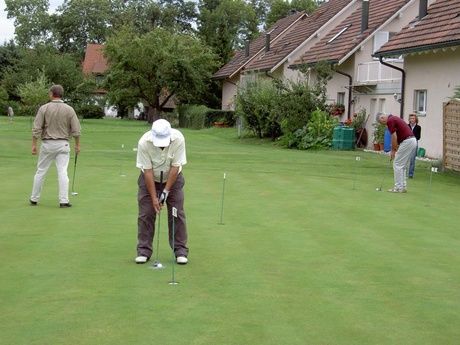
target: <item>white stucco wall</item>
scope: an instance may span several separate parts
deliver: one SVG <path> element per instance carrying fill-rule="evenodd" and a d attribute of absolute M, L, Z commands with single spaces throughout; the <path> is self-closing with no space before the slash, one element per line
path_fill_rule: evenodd
<path fill-rule="evenodd" d="M 222 91 L 222 107 L 221 105 L 222 110 L 235 110 L 235 106 L 234 102 L 237 94 L 239 81 L 239 78 L 234 78 L 230 80 L 226 80 L 223 82 Z"/>
<path fill-rule="evenodd" d="M 454 94 L 454 89 L 460 85 L 460 46 L 454 51 L 448 49 L 445 51 L 440 50 L 436 52 L 432 52 L 414 55 L 406 56 L 405 61 L 405 68 L 407 73 L 404 115 L 406 121 L 409 114 L 414 112 L 414 90 L 427 90 L 427 112 L 426 116 L 419 116 L 419 123 L 422 128 L 422 133 L 419 146 L 425 148 L 427 156 L 435 158 L 441 158 L 443 153 L 443 103 L 448 101 Z"/>

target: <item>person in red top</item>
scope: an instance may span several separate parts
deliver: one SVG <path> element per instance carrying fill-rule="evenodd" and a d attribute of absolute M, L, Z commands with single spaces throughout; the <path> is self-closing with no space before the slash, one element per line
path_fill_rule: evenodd
<path fill-rule="evenodd" d="M 394 187 L 388 190 L 389 192 L 398 193 L 403 193 L 407 192 L 406 170 L 407 170 L 411 158 L 417 146 L 417 142 L 412 131 L 402 119 L 396 116 L 379 113 L 377 116 L 377 120 L 382 124 L 386 125 L 391 135 L 391 147 L 390 160 L 393 161 L 394 179 Z"/>

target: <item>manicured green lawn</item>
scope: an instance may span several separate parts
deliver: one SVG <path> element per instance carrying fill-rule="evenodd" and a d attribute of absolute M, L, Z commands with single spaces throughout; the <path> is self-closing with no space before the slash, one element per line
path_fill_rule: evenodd
<path fill-rule="evenodd" d="M 255 139 L 238 139 L 234 129 L 184 130 L 189 164 L 184 168 L 190 252 L 190 265 L 176 268 L 177 286 L 171 286 L 171 255 L 166 242 L 166 216 L 162 217 L 160 258 L 167 267 L 162 271 L 153 270 L 147 265 L 134 265 L 137 228 L 137 175 L 134 149 L 139 138 L 148 128 L 143 122 L 112 120 L 85 120 L 83 124 L 82 152 L 79 157 L 75 187 L 79 194 L 71 199 L 72 209 L 58 209 L 55 167 L 50 169 L 39 207 L 29 207 L 28 202 L 36 160 L 30 153 L 30 121 L 22 117 L 9 125 L 6 116 L 0 118 L 0 344 L 28 344 L 110 345 L 119 344 L 197 345 L 314 344 L 458 344 L 460 337 L 460 236 L 459 216 L 460 176 L 452 173 L 433 174 L 430 188 L 430 164 L 418 162 L 415 179 L 409 181 L 409 194 L 395 194 L 375 191 L 385 175 L 384 189 L 392 186 L 392 171 L 385 156 L 362 152 L 329 151 L 315 152 L 285 150 Z M 224 171 L 227 175 L 225 189 L 223 225 L 219 224 Z M 68 174 L 73 174 L 73 155 Z"/>

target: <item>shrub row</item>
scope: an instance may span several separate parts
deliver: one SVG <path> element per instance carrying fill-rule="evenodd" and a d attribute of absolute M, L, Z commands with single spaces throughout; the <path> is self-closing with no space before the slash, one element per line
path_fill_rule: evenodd
<path fill-rule="evenodd" d="M 203 105 L 181 105 L 176 108 L 176 112 L 178 113 L 179 121 L 179 127 L 185 128 L 200 129 L 213 126 L 215 122 L 221 123 L 226 126 L 234 126 L 235 122 L 234 112 L 214 109 L 210 109 Z"/>

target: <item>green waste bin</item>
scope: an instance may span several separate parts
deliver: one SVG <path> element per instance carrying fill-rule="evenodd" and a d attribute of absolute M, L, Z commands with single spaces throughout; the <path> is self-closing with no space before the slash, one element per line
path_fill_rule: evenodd
<path fill-rule="evenodd" d="M 419 157 L 425 157 L 426 150 L 425 149 L 420 147 L 418 150 L 417 155 Z"/>
<path fill-rule="evenodd" d="M 355 131 L 353 127 L 338 126 L 333 129 L 333 133 L 332 148 L 338 150 L 353 150 L 355 146 Z"/>

